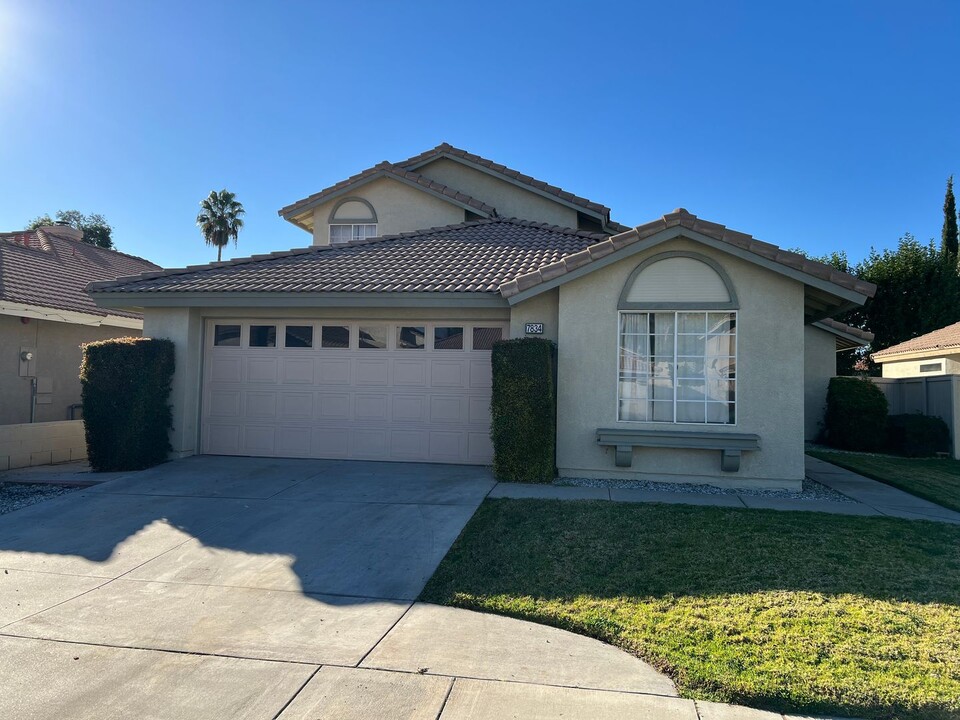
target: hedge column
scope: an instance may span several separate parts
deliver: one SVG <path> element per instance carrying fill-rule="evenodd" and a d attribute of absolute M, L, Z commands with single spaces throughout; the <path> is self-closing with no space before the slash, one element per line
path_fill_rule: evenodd
<path fill-rule="evenodd" d="M 556 401 L 554 371 L 555 346 L 550 341 L 532 338 L 522 338 L 499 342 L 494 345 L 491 358 L 493 383 L 491 408 L 492 412 L 491 434 L 494 448 L 494 472 L 498 480 L 512 482 L 549 483 L 555 477 L 556 423 Z"/>

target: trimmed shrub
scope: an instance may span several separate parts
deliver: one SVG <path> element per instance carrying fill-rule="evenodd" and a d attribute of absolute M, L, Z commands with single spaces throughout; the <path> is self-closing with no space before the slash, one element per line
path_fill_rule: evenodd
<path fill-rule="evenodd" d="M 128 337 L 112 339 L 85 344 L 80 372 L 84 421 L 89 460 L 93 470 L 99 472 L 143 469 L 165 461 L 171 448 L 168 433 L 172 425 L 172 414 L 168 401 L 174 369 L 174 345 L 170 340 Z"/>
<path fill-rule="evenodd" d="M 949 427 L 941 418 L 914 413 L 888 416 L 886 437 L 888 452 L 909 457 L 931 457 L 940 452 L 947 452 L 950 448 L 950 434 Z"/>
<path fill-rule="evenodd" d="M 888 410 L 888 402 L 881 389 L 869 380 L 856 377 L 835 377 L 830 380 L 827 395 L 827 405 L 825 417 L 825 439 L 830 446 L 842 449 L 862 451 L 873 451 L 881 449 L 885 440 L 885 433 Z"/>
<path fill-rule="evenodd" d="M 502 481 L 537 483 L 550 483 L 555 476 L 556 412 L 554 366 L 555 347 L 551 341 L 537 338 L 522 338 L 497 342 L 493 346 L 491 359 L 493 383 L 491 409 L 492 413 L 491 434 L 494 450 L 494 471 L 496 478 Z"/>

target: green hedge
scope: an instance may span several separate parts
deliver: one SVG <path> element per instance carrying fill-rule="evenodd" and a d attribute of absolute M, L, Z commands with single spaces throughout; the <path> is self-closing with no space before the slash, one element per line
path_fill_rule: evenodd
<path fill-rule="evenodd" d="M 909 457 L 931 457 L 940 452 L 948 452 L 950 448 L 950 435 L 949 426 L 940 418 L 917 413 L 893 415 L 888 418 L 886 435 L 888 452 Z"/>
<path fill-rule="evenodd" d="M 491 360 L 493 381 L 491 408 L 492 412 L 491 436 L 494 448 L 494 473 L 498 480 L 514 482 L 549 483 L 555 476 L 556 410 L 554 367 L 555 348 L 551 341 L 534 338 L 521 338 L 494 343 Z"/>
<path fill-rule="evenodd" d="M 825 419 L 825 439 L 830 446 L 842 449 L 864 451 L 876 451 L 884 446 L 888 407 L 888 402 L 881 389 L 869 380 L 856 377 L 835 377 L 830 380 L 827 395 L 827 405 Z"/>
<path fill-rule="evenodd" d="M 168 339 L 131 338 L 113 339 L 84 344 L 80 375 L 82 390 L 83 412 L 89 460 L 93 470 L 98 472 L 136 470 L 162 463 L 171 449 L 168 432 L 172 425 L 171 409 L 168 403 L 174 369 L 174 344 Z"/>

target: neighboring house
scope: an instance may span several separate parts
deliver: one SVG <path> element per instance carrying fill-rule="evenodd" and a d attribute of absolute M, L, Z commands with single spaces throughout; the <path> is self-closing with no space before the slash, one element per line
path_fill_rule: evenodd
<path fill-rule="evenodd" d="M 960 374 L 960 322 L 911 339 L 872 354 L 872 360 L 881 365 L 883 378 L 902 378 Z"/>
<path fill-rule="evenodd" d="M 4 359 L 0 379 L 0 425 L 79 419 L 80 387 L 78 376 L 82 343 L 119 336 L 141 335 L 142 329 L 141 313 L 119 310 L 108 311 L 96 305 L 86 291 L 87 283 L 158 269 L 156 265 L 142 259 L 82 242 L 82 233 L 68 226 L 54 225 L 27 231 L 0 233 L 0 345 Z"/>
<path fill-rule="evenodd" d="M 177 456 L 198 453 L 489 464 L 490 348 L 497 339 L 537 334 L 558 343 L 557 465 L 561 476 L 697 480 L 719 484 L 798 487 L 804 475 L 804 437 L 834 371 L 837 345 L 863 342 L 855 330 L 827 320 L 871 297 L 874 286 L 826 266 L 679 210 L 634 229 L 612 222 L 607 207 L 443 144 L 401 164 L 384 163 L 283 209 L 280 215 L 313 234 L 313 247 L 93 284 L 90 291 L 102 307 L 143 310 L 146 335 L 171 338 L 177 346 L 172 443 Z M 819 398 L 804 393 L 817 385 Z"/>

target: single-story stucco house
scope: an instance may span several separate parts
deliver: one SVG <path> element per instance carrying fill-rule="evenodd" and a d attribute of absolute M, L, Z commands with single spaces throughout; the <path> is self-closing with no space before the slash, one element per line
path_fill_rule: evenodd
<path fill-rule="evenodd" d="M 925 377 L 960 374 L 960 322 L 950 325 L 881 350 L 872 354 L 872 360 L 881 365 L 883 378 Z"/>
<path fill-rule="evenodd" d="M 100 306 L 143 311 L 145 335 L 172 339 L 177 347 L 172 445 L 177 456 L 197 453 L 488 464 L 492 458 L 489 427 L 491 345 L 500 338 L 540 336 L 558 343 L 557 467 L 561 476 L 692 480 L 720 484 L 798 488 L 804 474 L 804 439 L 815 431 L 837 350 L 866 342 L 859 333 L 828 318 L 863 303 L 876 289 L 867 282 L 678 209 L 636 228 L 614 223 L 608 208 L 447 144 L 400 163 L 383 163 L 282 209 L 280 215 L 313 235 L 312 247 L 92 284 L 90 291 Z"/>
<path fill-rule="evenodd" d="M 82 343 L 122 336 L 140 336 L 143 323 L 141 313 L 121 309 L 107 310 L 97 305 L 85 291 L 88 283 L 159 269 L 157 265 L 141 258 L 85 243 L 81 231 L 65 225 L 50 225 L 30 230 L 0 233 L 0 343 L 4 355 L 0 377 L 0 425 L 69 420 L 78 416 L 81 388 L 78 376 Z M 7 454 L 0 447 L 0 456 Z"/>

